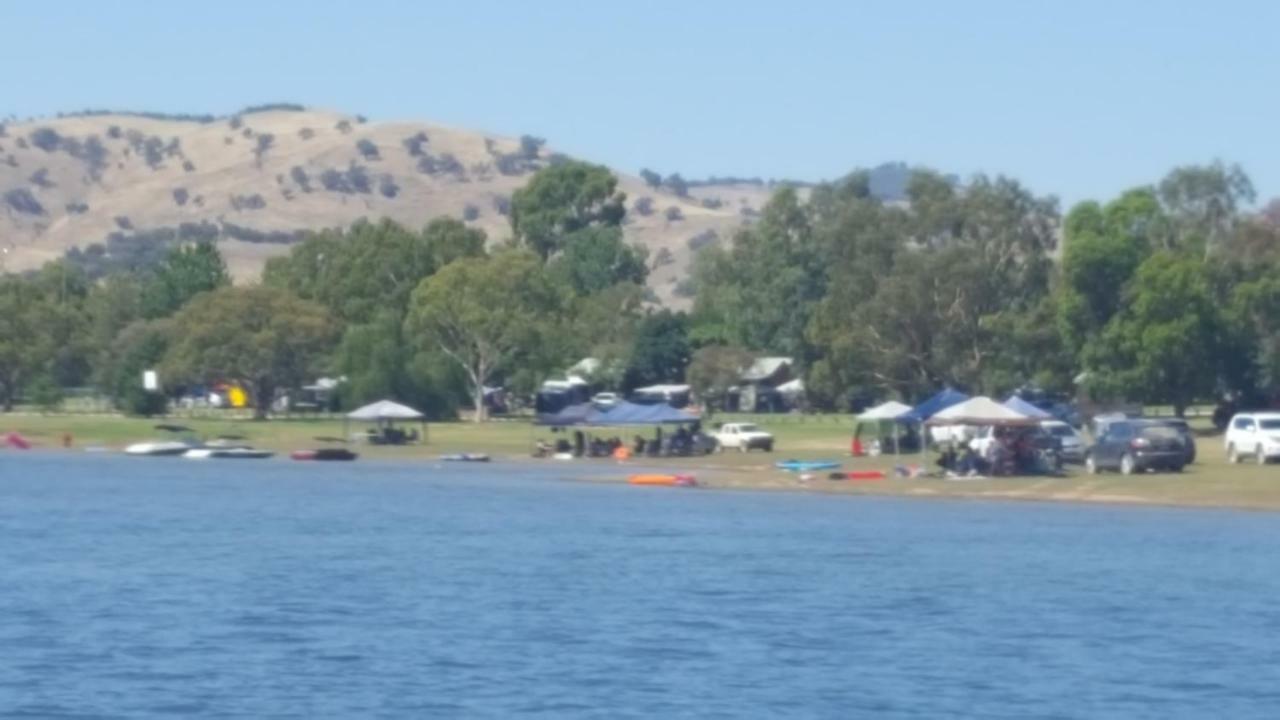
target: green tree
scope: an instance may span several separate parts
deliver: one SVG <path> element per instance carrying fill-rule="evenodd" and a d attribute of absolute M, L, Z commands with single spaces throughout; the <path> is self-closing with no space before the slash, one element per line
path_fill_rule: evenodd
<path fill-rule="evenodd" d="M 153 320 L 139 320 L 122 328 L 99 356 L 96 370 L 99 386 L 111 396 L 116 407 L 132 415 L 150 416 L 163 412 L 165 405 L 165 394 L 148 390 L 143 386 L 143 375 L 145 371 L 159 368 L 169 347 L 173 326 L 172 317 Z"/>
<path fill-rule="evenodd" d="M 1252 203 L 1256 196 L 1252 182 L 1238 165 L 1227 166 L 1219 161 L 1205 166 L 1187 166 L 1175 168 L 1158 185 L 1158 195 L 1171 221 L 1173 246 L 1210 253 L 1234 233 L 1239 220 L 1241 207 Z"/>
<path fill-rule="evenodd" d="M 251 393 L 258 418 L 265 418 L 278 389 L 296 388 L 313 376 L 335 339 L 336 327 L 325 307 L 300 299 L 279 288 L 260 287 L 227 287 L 196 297 L 174 317 L 172 339 L 164 360 L 165 376 L 197 382 L 237 381 Z"/>
<path fill-rule="evenodd" d="M 1172 405 L 1179 416 L 1195 400 L 1208 396 L 1215 389 L 1220 363 L 1222 318 L 1212 293 L 1209 272 L 1204 264 L 1195 258 L 1162 250 L 1153 255 L 1139 267 L 1126 292 L 1125 307 L 1085 349 L 1084 357 L 1091 376 L 1091 386 L 1103 394 L 1147 402 Z"/>
<path fill-rule="evenodd" d="M 642 247 L 624 243 L 621 229 L 616 227 L 590 227 L 573 232 L 566 237 L 562 252 L 547 263 L 552 275 L 558 282 L 568 285 L 578 296 L 591 295 L 619 283 L 643 285 L 647 277 L 647 251 Z"/>
<path fill-rule="evenodd" d="M 691 358 L 692 350 L 689 339 L 689 319 L 686 314 L 664 309 L 647 315 L 639 322 L 628 367 L 625 374 L 625 387 L 629 390 L 651 384 L 682 381 Z"/>
<path fill-rule="evenodd" d="M 413 293 L 404 331 L 423 350 L 438 350 L 453 360 L 468 376 L 476 423 L 485 420 L 484 388 L 501 372 L 511 369 L 518 359 L 536 356 L 553 336 L 551 330 L 559 319 L 563 297 L 548 279 L 537 257 L 524 251 L 510 250 L 485 258 L 466 258 L 452 263 L 424 281 Z"/>
<path fill-rule="evenodd" d="M 755 361 L 755 355 L 745 348 L 720 345 L 709 345 L 701 348 L 694 352 L 686 372 L 687 381 L 701 401 L 708 413 L 724 408 L 724 402 L 730 388 L 739 383 L 743 372 Z"/>
<path fill-rule="evenodd" d="M 625 215 L 625 194 L 617 191 L 617 179 L 606 167 L 575 161 L 569 161 L 539 170 L 527 185 L 513 193 L 510 220 L 516 240 L 535 253 L 545 261 L 563 249 L 568 236 L 580 230 L 594 226 L 619 227 Z"/>
<path fill-rule="evenodd" d="M 144 316 L 150 319 L 170 316 L 197 295 L 230 285 L 230 279 L 224 260 L 212 241 L 201 241 L 194 244 L 176 247 L 171 250 L 144 287 L 142 293 L 142 306 Z"/>
<path fill-rule="evenodd" d="M 404 316 L 410 295 L 423 279 L 458 258 L 479 256 L 484 253 L 486 237 L 482 231 L 470 228 L 456 219 L 442 218 L 432 221 L 421 233 L 415 233 L 389 220 L 373 223 L 361 220 L 345 230 L 328 230 L 313 234 L 293 249 L 288 257 L 271 260 L 264 270 L 264 284 L 289 290 L 301 298 L 322 303 L 337 317 L 352 323 L 368 323 L 387 309 Z"/>
<path fill-rule="evenodd" d="M 42 329 L 42 316 L 46 313 L 45 300 L 31 282 L 15 276 L 0 276 L 0 407 L 6 412 L 12 410 L 14 402 L 26 383 L 40 373 L 43 365 L 51 353 L 46 334 Z"/>
<path fill-rule="evenodd" d="M 384 398 L 394 398 L 420 409 L 431 418 L 455 417 L 459 399 L 452 389 L 463 383 L 447 360 L 436 355 L 415 353 L 411 343 L 404 335 L 404 325 L 399 315 L 388 310 L 379 314 L 372 322 L 347 326 L 334 357 L 334 366 L 347 380 L 341 387 L 340 395 L 344 408 L 353 408 Z"/>
<path fill-rule="evenodd" d="M 712 248 L 702 251 L 695 262 L 695 281 L 699 290 L 693 312 L 698 330 L 695 335 L 697 342 L 741 345 L 754 351 L 778 353 L 799 357 L 804 356 L 805 330 L 816 303 L 823 297 L 827 286 L 826 258 L 819 247 L 803 205 L 793 188 L 784 188 L 776 193 L 764 210 L 759 223 L 740 232 L 731 251 Z"/>

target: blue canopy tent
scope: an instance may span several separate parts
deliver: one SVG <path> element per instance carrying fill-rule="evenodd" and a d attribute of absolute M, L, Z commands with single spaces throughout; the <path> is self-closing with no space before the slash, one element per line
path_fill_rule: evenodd
<path fill-rule="evenodd" d="M 909 422 L 922 423 L 939 412 L 969 399 L 968 395 L 950 388 L 946 388 L 918 405 L 897 419 L 901 422 Z"/>
<path fill-rule="evenodd" d="M 1040 420 L 1045 420 L 1054 418 L 1052 414 L 1015 395 L 1005 400 L 1003 404 L 1005 407 L 1033 419 Z"/>
<path fill-rule="evenodd" d="M 589 403 L 582 403 L 567 406 L 556 412 L 550 413 L 538 413 L 535 418 L 535 425 L 557 427 L 565 427 L 585 424 L 586 418 L 596 409 Z"/>
<path fill-rule="evenodd" d="M 923 455 L 927 453 L 928 445 L 928 434 L 923 426 L 924 422 L 941 411 L 969 400 L 968 395 L 948 387 L 916 406 L 909 412 L 901 416 L 897 421 L 907 423 L 914 423 L 920 425 L 920 450 Z"/>

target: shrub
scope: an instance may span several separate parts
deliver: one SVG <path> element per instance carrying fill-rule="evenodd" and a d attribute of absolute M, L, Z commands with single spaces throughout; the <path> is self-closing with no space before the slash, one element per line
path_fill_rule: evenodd
<path fill-rule="evenodd" d="M 310 179 L 305 169 L 300 166 L 293 166 L 290 171 L 290 177 L 303 191 L 307 193 L 311 192 Z"/>
<path fill-rule="evenodd" d="M 117 140 L 121 138 L 123 134 L 120 126 L 116 125 L 110 125 L 107 131 L 107 135 L 110 139 Z"/>
<path fill-rule="evenodd" d="M 35 130 L 30 134 L 31 142 L 38 148 L 48 153 L 56 151 L 60 145 L 62 140 L 61 135 L 51 128 L 46 127 L 42 127 Z"/>
<path fill-rule="evenodd" d="M 740 215 L 745 218 L 755 218 L 760 215 L 759 211 L 750 206 L 743 206 L 739 211 Z"/>
<path fill-rule="evenodd" d="M 176 188 L 171 192 L 175 203 L 180 207 L 185 205 L 189 198 L 189 193 L 187 189 L 179 187 L 181 188 Z"/>
<path fill-rule="evenodd" d="M 708 197 L 701 200 L 702 207 L 709 209 L 718 209 L 722 207 L 724 203 L 719 197 Z"/>
<path fill-rule="evenodd" d="M 364 138 L 356 142 L 356 148 L 365 160 L 370 161 L 376 161 L 380 160 L 380 153 L 378 147 L 371 140 Z"/>
<path fill-rule="evenodd" d="M 658 173 L 647 168 L 645 168 L 640 170 L 640 176 L 646 185 L 654 189 L 659 189 L 662 185 L 662 176 Z"/>
<path fill-rule="evenodd" d="M 55 183 L 48 179 L 48 170 L 45 168 L 41 168 L 30 176 L 29 182 L 37 187 L 47 189 L 55 186 Z"/>
<path fill-rule="evenodd" d="M 195 171 L 196 167 L 193 162 L 189 160 L 184 160 L 182 167 L 184 171 L 189 173 Z"/>
<path fill-rule="evenodd" d="M 29 149 L 29 144 L 25 138 L 18 137 L 15 142 L 19 149 Z"/>
<path fill-rule="evenodd" d="M 463 214 L 463 219 L 467 222 L 472 222 L 476 220 L 480 217 L 480 209 L 473 204 L 468 204 L 464 207 Z"/>
<path fill-rule="evenodd" d="M 530 160 L 537 159 L 540 153 L 541 149 L 545 144 L 545 139 L 529 135 L 523 135 L 520 139 L 520 155 L 525 158 Z"/>
<path fill-rule="evenodd" d="M 31 192 L 25 188 L 18 188 L 6 192 L 3 197 L 7 205 L 15 211 L 19 213 L 34 215 L 44 215 L 45 211 L 43 207 Z"/>
<path fill-rule="evenodd" d="M 274 145 L 274 135 L 270 133 L 264 133 L 257 136 L 254 152 L 256 164 L 261 168 L 262 159 L 269 150 Z"/>
<path fill-rule="evenodd" d="M 240 134 L 247 139 L 254 137 L 254 131 L 248 127 L 244 127 Z"/>
<path fill-rule="evenodd" d="M 453 175 L 461 179 L 465 177 L 465 168 L 452 154 L 446 153 L 439 156 L 433 156 L 427 153 L 418 159 L 417 168 L 419 172 L 430 175 Z"/>
<path fill-rule="evenodd" d="M 663 247 L 656 253 L 653 263 L 653 269 L 658 269 L 676 262 L 673 254 L 669 248 Z"/>
<path fill-rule="evenodd" d="M 19 166 L 18 162 L 15 155 L 9 154 L 6 158 L 6 164 L 10 166 L 15 168 Z"/>
<path fill-rule="evenodd" d="M 321 184 L 328 191 L 346 194 L 367 194 L 371 192 L 371 183 L 366 170 L 363 166 L 352 163 L 348 170 L 344 171 L 333 169 L 326 170 L 321 176 Z"/>
<path fill-rule="evenodd" d="M 682 298 L 692 298 L 696 296 L 697 292 L 696 285 L 692 278 L 683 278 L 676 283 L 673 289 L 673 295 Z"/>
<path fill-rule="evenodd" d="M 687 241 L 687 246 L 693 252 L 697 252 L 705 248 L 716 244 L 719 240 L 718 234 L 714 230 L 708 229 L 691 237 Z"/>
<path fill-rule="evenodd" d="M 355 116 L 358 124 L 364 124 L 368 122 L 367 117 L 359 114 Z"/>
<path fill-rule="evenodd" d="M 230 118 L 228 124 L 231 130 L 239 130 L 243 125 L 243 119 L 240 115 L 235 115 Z"/>
<path fill-rule="evenodd" d="M 338 122 L 335 126 L 336 129 L 343 134 L 349 134 L 352 130 L 352 126 L 349 120 L 343 119 Z"/>
<path fill-rule="evenodd" d="M 653 212 L 653 199 L 648 196 L 644 196 L 637 199 L 633 207 L 635 211 L 642 216 L 650 216 Z"/>
<path fill-rule="evenodd" d="M 131 220 L 126 216 L 116 216 L 114 219 L 116 226 L 122 230 L 131 230 L 135 229 Z"/>
<path fill-rule="evenodd" d="M 143 144 L 143 148 L 142 153 L 148 166 L 154 170 L 162 166 L 164 158 L 164 141 L 158 137 L 153 136 L 147 138 Z"/>
<path fill-rule="evenodd" d="M 298 135 L 301 140 L 306 141 L 312 139 L 315 135 L 315 131 L 309 127 L 305 127 L 298 130 Z"/>
<path fill-rule="evenodd" d="M 500 215 L 505 217 L 510 215 L 511 207 L 511 198 L 504 195 L 495 195 L 492 199 L 492 205 L 495 211 Z"/>
<path fill-rule="evenodd" d="M 664 186 L 679 197 L 684 197 L 688 195 L 688 183 L 678 172 L 668 176 L 663 182 Z"/>
<path fill-rule="evenodd" d="M 68 214 L 83 214 L 89 210 L 89 206 L 82 202 L 73 202 L 65 204 L 65 209 Z"/>
<path fill-rule="evenodd" d="M 381 195 L 389 199 L 395 198 L 398 194 L 400 189 L 393 176 L 389 174 L 385 174 L 380 177 L 379 184 L 379 191 Z"/>
<path fill-rule="evenodd" d="M 420 157 L 424 155 L 424 146 L 430 142 L 425 132 L 420 132 L 402 141 L 410 157 Z"/>
<path fill-rule="evenodd" d="M 257 210 L 264 209 L 267 204 L 261 194 L 256 193 L 251 195 L 233 195 L 231 198 L 231 204 L 234 210 L 238 211 L 249 210 Z"/>
<path fill-rule="evenodd" d="M 244 115 L 256 113 L 275 111 L 298 112 L 306 111 L 306 107 L 300 104 L 283 102 L 275 102 L 248 106 L 240 111 L 238 115 Z"/>
<path fill-rule="evenodd" d="M 665 219 L 670 222 L 675 222 L 683 220 L 684 218 L 683 214 L 680 208 L 676 206 L 669 206 L 665 211 Z"/>

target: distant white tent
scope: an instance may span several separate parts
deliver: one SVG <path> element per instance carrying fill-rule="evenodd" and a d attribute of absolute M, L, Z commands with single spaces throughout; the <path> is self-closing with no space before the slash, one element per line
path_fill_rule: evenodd
<path fill-rule="evenodd" d="M 410 407 L 388 400 L 380 400 L 352 411 L 346 417 L 353 420 L 372 421 L 399 420 L 419 420 L 425 417 L 422 413 Z"/>
<path fill-rule="evenodd" d="M 977 396 L 947 408 L 933 415 L 925 424 L 930 426 L 987 425 L 1024 425 L 1037 424 L 1036 420 L 1005 406 L 985 396 Z"/>
<path fill-rule="evenodd" d="M 886 424 L 891 426 L 912 411 L 912 407 L 903 403 L 891 400 L 867 410 L 855 417 L 859 424 L 864 423 L 875 424 L 882 432 Z M 892 435 L 895 455 L 900 453 L 900 442 L 898 429 L 894 428 Z M 861 427 L 856 427 L 855 432 L 855 438 L 861 435 Z"/>
<path fill-rule="evenodd" d="M 403 443 L 407 440 L 403 433 L 396 433 L 393 427 L 395 421 L 418 421 L 422 429 L 422 442 L 427 443 L 427 427 L 424 414 L 411 407 L 388 400 L 381 400 L 357 409 L 347 414 L 344 419 L 344 436 L 349 438 L 348 423 L 352 420 L 376 423 L 378 431 L 371 430 L 365 437 L 373 442 L 380 436 L 383 442 Z M 414 436 L 407 438 L 412 442 Z"/>
<path fill-rule="evenodd" d="M 889 401 L 865 411 L 857 416 L 857 420 L 866 422 L 885 421 L 890 421 L 895 420 L 911 411 L 912 407 L 897 401 Z"/>

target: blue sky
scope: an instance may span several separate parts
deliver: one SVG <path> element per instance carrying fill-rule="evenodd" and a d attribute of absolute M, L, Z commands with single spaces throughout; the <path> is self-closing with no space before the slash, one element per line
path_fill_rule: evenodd
<path fill-rule="evenodd" d="M 958 173 L 1004 173 L 1066 201 L 1111 196 L 1128 186 L 1156 180 L 1174 165 L 1221 159 L 1243 165 L 1264 199 L 1280 193 L 1280 144 L 1271 140 L 1280 111 L 1275 72 L 1280 66 L 1280 2 L 933 2 L 750 1 L 650 2 L 325 2 L 215 2 L 9 2 L 0 4 L 0 66 L 6 68 L 0 115 L 43 115 L 89 107 L 225 113 L 254 102 L 291 101 L 364 114 L 375 120 L 419 119 L 513 135 L 541 134 L 557 149 L 633 172 L 643 167 L 693 176 L 720 174 L 820 180 L 890 159 Z"/>

